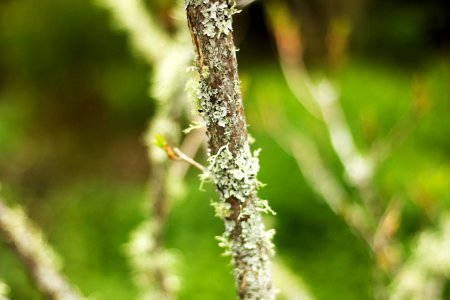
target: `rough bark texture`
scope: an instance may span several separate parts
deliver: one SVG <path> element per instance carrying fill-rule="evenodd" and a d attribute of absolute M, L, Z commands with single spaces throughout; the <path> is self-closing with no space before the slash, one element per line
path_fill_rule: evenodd
<path fill-rule="evenodd" d="M 275 299 L 270 272 L 270 259 L 273 254 L 273 246 L 271 242 L 272 231 L 266 231 L 261 218 L 261 211 L 270 211 L 266 202 L 258 199 L 256 192 L 259 183 L 256 176 L 259 167 L 256 153 L 252 155 L 248 143 L 246 124 L 240 89 L 232 30 L 232 15 L 237 12 L 234 4 L 225 0 L 191 0 L 186 3 L 188 22 L 196 55 L 197 66 L 200 76 L 198 95 L 201 113 L 205 120 L 207 128 L 209 156 L 209 176 L 215 185 L 220 197 L 219 201 L 215 203 L 216 214 L 225 221 L 225 232 L 219 239 L 221 245 L 232 258 L 237 291 L 240 299 Z"/>

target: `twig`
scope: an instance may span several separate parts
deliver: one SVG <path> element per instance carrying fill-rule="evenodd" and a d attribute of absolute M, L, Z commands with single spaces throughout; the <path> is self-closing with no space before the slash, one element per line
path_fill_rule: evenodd
<path fill-rule="evenodd" d="M 170 42 L 169 38 L 165 32 L 159 28 L 147 10 L 143 1 L 141 0 L 130 0 L 126 1 L 118 0 L 98 0 L 98 4 L 108 9 L 113 15 L 118 25 L 127 30 L 134 49 L 137 49 L 142 56 L 146 59 L 149 64 L 152 64 L 159 59 L 165 53 L 160 49 L 166 47 Z M 158 48 L 154 46 L 158 44 Z"/>
<path fill-rule="evenodd" d="M 425 83 L 417 76 L 412 82 L 412 103 L 408 109 L 397 121 L 386 135 L 375 143 L 370 150 L 370 156 L 372 157 L 373 161 L 379 164 L 389 156 L 392 151 L 400 145 L 410 136 L 412 132 L 417 126 L 421 118 L 427 111 L 430 101 Z"/>
<path fill-rule="evenodd" d="M 281 3 L 273 2 L 265 9 L 270 20 L 275 36 L 275 40 L 283 73 L 290 88 L 296 98 L 312 115 L 317 117 L 324 122 L 333 148 L 345 170 L 345 179 L 358 190 L 360 196 L 367 208 L 371 210 L 374 215 L 378 215 L 379 208 L 372 190 L 368 187 L 372 180 L 376 166 L 369 156 L 361 153 L 357 147 L 348 124 L 345 119 L 344 114 L 339 104 L 337 92 L 327 80 L 323 80 L 318 84 L 314 84 L 310 78 L 303 64 L 301 53 L 301 46 L 294 20 L 291 16 L 289 10 Z M 285 41 L 298 41 L 291 44 L 298 45 L 293 50 L 285 46 Z"/>
<path fill-rule="evenodd" d="M 376 230 L 373 236 L 373 242 L 374 252 L 376 256 L 376 262 L 378 267 L 390 273 L 398 266 L 399 260 L 398 254 L 395 250 L 395 242 L 394 237 L 401 223 L 401 212 L 403 207 L 403 203 L 397 199 L 393 198 L 389 203 L 378 223 Z"/>
<path fill-rule="evenodd" d="M 289 27 L 295 26 L 289 11 L 280 3 L 271 2 L 277 10 L 267 9 L 268 16 L 271 20 L 274 29 L 281 67 L 284 75 L 293 93 L 297 99 L 312 115 L 317 116 L 317 111 L 326 128 L 333 149 L 345 170 L 345 180 L 358 191 L 359 197 L 362 201 L 362 205 L 358 209 L 346 199 L 340 201 L 342 207 L 341 212 L 348 224 L 358 232 L 365 240 L 371 251 L 377 259 L 374 270 L 374 278 L 377 286 L 374 290 L 376 295 L 385 293 L 385 283 L 381 277 L 387 276 L 385 272 L 387 267 L 391 268 L 396 259 L 391 250 L 394 246 L 393 234 L 382 235 L 381 231 L 376 232 L 376 224 L 383 226 L 379 197 L 372 185 L 375 172 L 379 164 L 381 155 L 388 148 L 385 144 L 374 150 L 383 149 L 377 152 L 363 153 L 358 149 L 339 102 L 338 94 L 329 81 L 323 80 L 317 84 L 313 83 L 308 74 L 299 55 L 301 52 L 300 43 L 292 43 L 300 47 L 297 49 L 290 49 L 285 47 L 283 40 L 298 40 L 298 32 L 292 29 L 285 30 L 285 26 L 279 25 L 284 22 Z M 300 149 L 305 151 L 305 144 L 294 149 L 293 157 L 297 159 L 300 169 L 304 170 L 305 177 L 309 178 L 310 184 L 325 198 L 332 209 L 336 206 L 336 194 L 331 195 L 326 189 L 330 183 L 330 176 L 325 177 L 328 181 L 328 185 L 311 174 L 307 174 L 313 159 L 297 153 Z M 361 218 L 356 223 L 345 216 L 356 210 Z M 324 168 L 319 168 L 323 176 L 330 173 Z M 289 35 L 288 37 L 283 36 L 283 32 Z M 368 223 L 369 227 L 361 226 Z M 281 15 L 275 15 L 274 11 Z M 337 185 L 332 185 L 336 189 Z"/>
<path fill-rule="evenodd" d="M 186 155 L 178 148 L 174 148 L 174 151 L 177 156 L 177 158 L 189 164 L 198 169 L 202 172 L 206 172 L 206 168 L 191 158 Z"/>
<path fill-rule="evenodd" d="M 200 164 L 184 153 L 178 148 L 177 147 L 173 148 L 165 141 L 164 137 L 158 134 L 159 135 L 155 135 L 155 137 L 154 144 L 165 152 L 170 160 L 180 161 L 184 161 L 190 165 L 195 167 L 201 171 L 204 172 L 206 171 L 206 168 Z"/>
<path fill-rule="evenodd" d="M 180 150 L 188 157 L 195 157 L 197 153 L 202 149 L 206 147 L 205 132 L 205 128 L 200 128 L 202 129 L 195 130 L 187 134 L 180 146 Z M 185 177 L 188 170 L 191 165 L 189 164 L 171 164 L 169 168 L 168 173 L 169 178 L 176 177 L 181 182 Z"/>
<path fill-rule="evenodd" d="M 20 208 L 12 209 L 5 205 L 3 199 L 0 198 L 0 232 L 4 237 L 6 242 L 9 243 L 22 262 L 37 288 L 49 299 L 56 300 L 79 300 L 83 298 L 76 288 L 75 289 L 60 272 L 60 268 L 58 264 L 56 255 L 44 239 L 41 231 L 34 225 L 33 225 Z"/>
<path fill-rule="evenodd" d="M 307 182 L 313 189 L 327 204 L 332 209 L 334 213 L 342 217 L 347 223 L 352 231 L 363 239 L 371 252 L 375 252 L 372 243 L 372 238 L 374 231 L 374 221 L 372 217 L 362 205 L 349 202 L 350 197 L 346 191 L 326 166 L 313 140 L 293 128 L 284 120 L 283 113 L 276 111 L 281 108 L 263 109 L 263 105 L 259 105 L 261 117 L 265 130 L 282 149 L 296 160 L 298 167 Z"/>

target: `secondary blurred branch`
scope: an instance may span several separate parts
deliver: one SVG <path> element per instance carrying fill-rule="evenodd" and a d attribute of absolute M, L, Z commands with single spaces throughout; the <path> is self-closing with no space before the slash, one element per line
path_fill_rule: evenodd
<path fill-rule="evenodd" d="M 361 152 L 358 148 L 340 105 L 337 91 L 328 80 L 322 80 L 316 84 L 311 80 L 303 62 L 301 37 L 298 24 L 284 3 L 276 2 L 269 2 L 266 11 L 272 26 L 278 51 L 281 68 L 290 88 L 298 101 L 314 116 L 323 121 L 333 149 L 344 168 L 344 178 L 348 184 L 357 190 L 361 205 L 351 202 L 345 191 L 322 163 L 313 142 L 299 133 L 295 133 L 296 138 L 291 138 L 289 147 L 301 170 L 311 185 L 327 202 L 334 211 L 343 216 L 352 229 L 364 238 L 375 258 L 374 276 L 376 284 L 376 294 L 384 294 L 385 288 L 382 283 L 385 272 L 389 274 L 398 263 L 399 258 L 396 254 L 394 237 L 397 227 L 390 227 L 391 231 L 386 229 L 392 216 L 399 216 L 401 205 L 388 205 L 383 217 L 381 208 L 382 204 L 373 186 L 373 177 L 379 162 L 369 155 Z M 395 218 L 397 226 L 401 218 Z"/>
<path fill-rule="evenodd" d="M 425 82 L 420 76 L 415 76 L 412 81 L 411 86 L 411 93 L 412 95 L 411 104 L 400 119 L 393 125 L 388 134 L 373 144 L 370 150 L 370 155 L 375 163 L 380 163 L 386 159 L 393 151 L 403 143 L 417 126 L 422 117 L 429 111 L 431 102 Z"/>
<path fill-rule="evenodd" d="M 352 222 L 346 215 L 353 211 L 346 208 L 353 205 L 345 195 L 345 189 L 332 175 L 323 164 L 313 141 L 297 131 L 293 130 L 284 142 L 284 148 L 292 154 L 309 183 L 325 200 L 332 209 L 343 216 L 349 225 L 365 239 L 374 255 L 375 296 L 383 299 L 387 298 L 386 279 L 390 280 L 401 261 L 399 242 L 394 237 L 401 223 L 402 203 L 394 197 L 387 204 L 382 212 L 383 203 L 373 185 L 374 174 L 381 163 L 393 149 L 407 137 L 414 127 L 416 122 L 425 109 L 429 102 L 424 84 L 419 80 L 413 81 L 413 106 L 393 127 L 388 135 L 373 145 L 369 152 L 363 153 L 358 148 L 340 105 L 337 91 L 328 80 L 322 80 L 316 84 L 311 79 L 303 63 L 302 52 L 302 43 L 298 25 L 284 2 L 267 2 L 267 14 L 272 26 L 278 51 L 281 69 L 292 92 L 307 111 L 324 123 L 333 149 L 344 168 L 344 177 L 349 185 L 357 190 L 361 204 L 359 212 L 363 222 Z M 408 263 L 404 268 L 418 272 L 417 264 Z M 344 40 L 348 38 L 349 28 L 344 28 Z M 442 251 L 446 246 L 434 244 Z M 273 134 L 276 140 L 280 139 L 280 134 Z M 411 299 L 413 293 L 401 299 Z M 427 296 L 419 299 L 433 299 Z M 277 120 L 284 119 L 280 115 Z M 363 226 L 370 223 L 369 227 Z"/>
<path fill-rule="evenodd" d="M 447 213 L 442 216 L 437 228 L 425 231 L 420 234 L 412 251 L 412 254 L 407 262 L 398 272 L 392 286 L 392 300 L 424 299 L 431 300 L 438 300 L 443 299 L 442 293 L 444 289 L 446 281 L 450 278 L 450 257 L 449 253 L 450 245 L 450 215 Z"/>
<path fill-rule="evenodd" d="M 113 14 L 117 25 L 124 29 L 129 33 L 130 41 L 133 46 L 147 61 L 150 64 L 161 58 L 165 54 L 160 49 L 170 43 L 169 38 L 165 32 L 156 24 L 152 17 L 148 12 L 143 1 L 139 0 L 129 0 L 125 1 L 119 0 L 98 0 L 97 3 L 106 8 Z"/>
<path fill-rule="evenodd" d="M 163 231 L 172 196 L 185 172 L 176 172 L 184 169 L 172 170 L 167 163 L 167 157 L 152 149 L 152 142 L 154 134 L 161 134 L 173 143 L 178 143 L 179 139 L 180 125 L 178 121 L 185 107 L 184 94 L 184 86 L 187 79 L 187 73 L 179 70 L 185 70 L 192 58 L 192 51 L 189 46 L 189 36 L 181 15 L 183 10 L 181 4 L 174 7 L 174 15 L 181 13 L 177 18 L 176 34 L 168 34 L 154 21 L 152 16 L 148 11 L 143 1 L 139 0 L 124 1 L 116 0 L 102 0 L 100 3 L 111 11 L 120 27 L 127 31 L 130 37 L 131 44 L 135 51 L 145 58 L 147 62 L 154 70 L 151 80 L 151 94 L 157 101 L 156 112 L 149 124 L 146 139 L 150 167 L 149 188 L 151 206 L 148 220 L 142 223 L 134 232 L 126 248 L 130 259 L 130 263 L 135 271 L 135 281 L 141 291 L 141 299 L 170 299 L 174 298 L 179 285 L 174 266 L 176 260 L 170 251 L 163 246 Z"/>
<path fill-rule="evenodd" d="M 265 130 L 282 149 L 296 160 L 298 167 L 309 184 L 312 188 L 328 205 L 336 214 L 341 216 L 355 233 L 365 240 L 369 248 L 373 251 L 372 238 L 374 234 L 374 219 L 362 205 L 349 202 L 350 196 L 341 184 L 327 167 L 320 154 L 313 140 L 292 127 L 285 119 L 280 107 L 267 107 L 262 104 L 260 106 L 261 117 Z"/>
<path fill-rule="evenodd" d="M 289 86 L 296 98 L 310 113 L 323 121 L 327 130 L 334 150 L 344 167 L 347 180 L 360 191 L 362 197 L 366 204 L 372 207 L 374 206 L 374 197 L 368 191 L 367 186 L 370 182 L 372 178 L 374 170 L 374 165 L 370 158 L 359 151 L 357 147 L 338 101 L 337 93 L 330 83 L 324 79 L 318 84 L 314 84 L 310 78 L 303 64 L 302 53 L 302 45 L 297 23 L 291 15 L 285 4 L 272 2 L 268 6 L 266 10 L 272 26 L 279 55 L 280 63 L 284 74 Z"/>
<path fill-rule="evenodd" d="M 333 87 L 330 81 L 323 79 L 316 84 L 311 79 L 303 63 L 303 53 L 301 36 L 298 21 L 294 18 L 284 2 L 277 2 L 273 1 L 266 4 L 266 12 L 273 30 L 281 67 L 285 78 L 293 94 L 309 113 L 323 121 L 328 133 L 334 151 L 343 165 L 347 182 L 358 190 L 360 197 L 375 216 L 381 217 L 380 205 L 375 191 L 370 186 L 377 168 L 392 150 L 396 146 L 405 140 L 414 127 L 415 123 L 426 108 L 429 102 L 424 84 L 419 80 L 413 80 L 413 104 L 410 110 L 393 127 L 388 135 L 373 145 L 369 152 L 363 154 L 357 146 L 340 104 L 337 90 Z M 330 52 L 336 51 L 340 52 L 339 56 L 344 56 L 341 52 L 345 49 L 351 27 L 345 22 L 332 22 L 328 43 Z M 328 53 L 332 56 L 338 55 L 336 53 Z M 342 35 L 338 39 L 337 35 Z"/>
<path fill-rule="evenodd" d="M 3 236 L 5 240 L 12 248 L 18 256 L 24 265 L 28 273 L 37 287 L 48 299 L 57 300 L 75 300 L 83 298 L 76 288 L 75 289 L 60 272 L 60 266 L 56 255 L 44 239 L 41 231 L 34 225 L 30 221 L 20 208 L 11 208 L 6 205 L 0 196 L 0 232 Z"/>

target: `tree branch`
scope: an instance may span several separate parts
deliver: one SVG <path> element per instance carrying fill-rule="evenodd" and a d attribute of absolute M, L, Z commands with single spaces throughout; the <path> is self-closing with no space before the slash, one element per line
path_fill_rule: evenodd
<path fill-rule="evenodd" d="M 55 300 L 78 300 L 83 298 L 76 289 L 72 287 L 65 277 L 61 274 L 57 262 L 56 255 L 44 240 L 41 232 L 29 222 L 23 211 L 20 208 L 12 209 L 5 205 L 3 199 L 0 198 L 0 232 L 16 253 L 24 265 L 28 273 L 38 288 L 48 299 Z"/>
<path fill-rule="evenodd" d="M 259 168 L 257 156 L 251 153 L 247 138 L 247 132 L 238 76 L 235 49 L 232 33 L 232 15 L 237 12 L 234 5 L 225 0 L 189 0 L 186 5 L 188 23 L 196 55 L 197 67 L 200 74 L 200 86 L 198 92 L 202 115 L 206 123 L 208 140 L 209 160 L 209 172 L 221 199 L 216 204 L 216 214 L 223 217 L 225 224 L 225 232 L 219 239 L 220 245 L 226 248 L 226 253 L 232 256 L 236 286 L 240 299 L 274 299 L 275 295 L 271 277 L 270 258 L 273 254 L 273 246 L 271 242 L 272 231 L 265 231 L 260 212 L 265 210 L 263 202 L 258 199 L 256 191 L 259 183 L 255 177 Z"/>

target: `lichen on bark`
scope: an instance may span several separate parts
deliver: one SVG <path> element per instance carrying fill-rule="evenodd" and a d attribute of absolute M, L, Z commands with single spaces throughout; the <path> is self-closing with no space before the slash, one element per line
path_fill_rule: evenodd
<path fill-rule="evenodd" d="M 275 299 L 275 290 L 272 284 L 270 264 L 273 253 L 273 245 L 271 241 L 274 231 L 266 230 L 262 221 L 261 212 L 271 211 L 266 202 L 257 198 L 257 189 L 260 184 L 256 177 L 259 167 L 257 153 L 252 153 L 249 146 L 247 128 L 240 90 L 235 49 L 232 33 L 232 15 L 238 12 L 234 2 L 223 0 L 188 0 L 186 4 L 188 23 L 196 55 L 197 68 L 200 80 L 197 95 L 200 105 L 200 111 L 206 123 L 208 139 L 209 161 L 208 173 L 219 194 L 219 200 L 215 203 L 216 215 L 224 219 L 225 231 L 219 238 L 219 245 L 225 248 L 225 253 L 231 255 L 238 295 L 240 299 Z"/>

